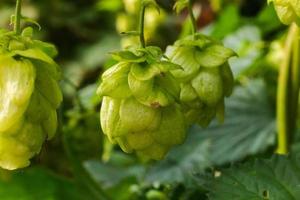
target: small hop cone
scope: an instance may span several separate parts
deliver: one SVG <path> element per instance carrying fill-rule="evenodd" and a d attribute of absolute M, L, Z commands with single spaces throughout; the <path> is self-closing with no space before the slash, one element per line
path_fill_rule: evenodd
<path fill-rule="evenodd" d="M 180 98 L 185 114 L 186 123 L 189 124 L 197 123 L 204 127 L 208 126 L 212 119 L 216 116 L 221 123 L 224 119 L 224 97 L 227 97 L 231 95 L 233 88 L 234 81 L 232 72 L 228 64 L 228 59 L 236 54 L 231 50 L 226 48 L 217 42 L 210 38 L 201 34 L 197 34 L 178 41 L 172 46 L 168 46 L 166 54 L 172 62 L 182 66 L 182 69 L 177 69 L 170 71 L 180 82 L 181 89 Z"/>
<path fill-rule="evenodd" d="M 111 142 L 119 144 L 123 151 L 128 153 L 135 152 L 140 156 L 152 159 L 159 160 L 163 158 L 172 146 L 180 144 L 183 142 L 186 136 L 186 128 L 183 114 L 180 107 L 175 101 L 179 94 L 180 88 L 169 69 L 177 68 L 178 66 L 165 61 L 160 61 L 161 53 L 158 49 L 151 47 L 146 47 L 147 52 L 135 52 L 135 54 L 129 51 L 124 51 L 117 55 L 121 58 L 115 58 L 120 61 L 114 66 L 107 70 L 102 76 L 102 82 L 98 89 L 98 93 L 103 99 L 100 115 L 103 132 L 106 134 Z"/>
<path fill-rule="evenodd" d="M 0 167 L 10 170 L 26 167 L 30 164 L 30 159 L 39 152 L 44 141 L 53 137 L 56 131 L 57 125 L 57 115 L 56 110 L 62 100 L 62 95 L 58 85 L 59 73 L 58 67 L 52 59 L 51 56 L 55 55 L 55 49 L 52 45 L 38 41 L 33 40 L 29 37 L 11 35 L 9 38 L 5 34 L 0 36 L 0 43 L 2 44 L 0 52 L 0 133 Z"/>
<path fill-rule="evenodd" d="M 283 24 L 289 25 L 294 22 L 300 25 L 300 0 L 269 0 L 269 2 L 273 2 L 275 9 L 280 20 Z"/>

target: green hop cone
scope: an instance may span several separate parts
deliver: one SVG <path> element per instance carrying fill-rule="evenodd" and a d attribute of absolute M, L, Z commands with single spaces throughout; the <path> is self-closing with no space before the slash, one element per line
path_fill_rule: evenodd
<path fill-rule="evenodd" d="M 224 119 L 224 97 L 230 96 L 232 92 L 234 82 L 233 75 L 228 63 L 229 58 L 235 55 L 233 51 L 225 47 L 216 41 L 207 36 L 201 34 L 197 34 L 177 41 L 174 45 L 167 48 L 166 54 L 172 62 L 182 66 L 182 69 L 176 69 L 171 71 L 175 78 L 180 81 L 181 92 L 180 93 L 180 99 L 184 112 L 187 125 L 188 124 L 198 123 L 200 125 L 204 127 L 208 126 L 212 119 L 216 116 L 221 123 Z"/>
<path fill-rule="evenodd" d="M 102 76 L 102 82 L 98 89 L 98 93 L 103 99 L 100 115 L 101 119 L 101 124 L 103 131 L 108 137 L 111 142 L 119 144 L 123 151 L 130 153 L 135 152 L 143 157 L 158 160 L 162 159 L 172 146 L 180 144 L 183 142 L 186 136 L 186 128 L 183 114 L 180 107 L 176 102 L 179 96 L 180 89 L 170 70 L 180 67 L 167 61 L 161 61 L 162 53 L 160 49 L 155 47 L 146 47 L 146 48 L 129 51 L 129 50 L 116 53 L 112 56 L 119 62 L 106 71 Z"/>
<path fill-rule="evenodd" d="M 300 0 L 268 0 L 268 2 L 273 2 L 274 6 L 278 16 L 282 23 L 288 25 L 294 22 L 300 25 Z"/>
<path fill-rule="evenodd" d="M 31 36 L 24 34 L 29 30 L 25 28 L 23 36 L 18 36 L 10 32 L 2 31 L 0 35 L 0 167 L 11 170 L 28 166 L 31 158 L 39 152 L 44 141 L 53 137 L 56 132 L 57 124 L 57 115 L 56 110 L 62 100 L 62 95 L 58 85 L 58 81 L 60 74 L 57 64 L 53 61 L 52 57 L 56 55 L 56 50 L 54 46 L 43 42 L 31 39 Z"/>

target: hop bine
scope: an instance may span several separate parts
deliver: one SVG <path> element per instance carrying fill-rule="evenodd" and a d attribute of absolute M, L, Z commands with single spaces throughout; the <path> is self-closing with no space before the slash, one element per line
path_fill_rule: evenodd
<path fill-rule="evenodd" d="M 234 83 L 233 75 L 228 63 L 229 58 L 235 55 L 235 53 L 218 42 L 207 36 L 198 33 L 196 34 L 177 41 L 173 46 L 169 46 L 166 51 L 166 55 L 170 58 L 171 61 L 183 67 L 182 68 L 171 70 L 172 75 L 180 82 L 180 99 L 184 112 L 187 124 L 197 123 L 204 127 L 208 126 L 212 119 L 217 115 L 220 122 L 224 121 L 224 97 L 227 97 L 231 95 Z"/>
<path fill-rule="evenodd" d="M 36 40 L 33 40 L 31 36 L 32 32 L 31 28 L 26 28 L 21 35 L 17 35 L 13 32 L 9 32 L 5 30 L 0 30 L 0 167 L 11 170 L 28 166 L 32 157 L 40 151 L 43 143 L 46 139 L 50 139 L 55 135 L 57 126 L 57 115 L 56 111 L 62 100 L 62 95 L 58 83 L 60 76 L 60 71 L 58 66 L 52 59 L 57 53 L 53 45 Z"/>
<path fill-rule="evenodd" d="M 160 49 L 156 47 L 148 47 L 132 50 L 127 50 L 113 54 L 112 56 L 119 62 L 106 71 L 102 76 L 102 82 L 97 92 L 103 99 L 101 110 L 101 124 L 103 131 L 108 137 L 111 142 L 119 144 L 123 151 L 130 153 L 134 151 L 143 157 L 157 160 L 162 159 L 171 147 L 182 143 L 186 136 L 186 127 L 183 114 L 180 106 L 176 101 L 179 96 L 180 89 L 170 70 L 180 68 L 179 66 L 166 61 L 161 61 L 162 53 Z"/>

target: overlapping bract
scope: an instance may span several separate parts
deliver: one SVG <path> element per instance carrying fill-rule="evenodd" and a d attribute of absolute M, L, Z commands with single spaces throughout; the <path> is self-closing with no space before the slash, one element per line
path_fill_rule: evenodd
<path fill-rule="evenodd" d="M 294 22 L 300 25 L 300 0 L 268 0 L 268 2 L 273 2 L 274 6 L 278 16 L 282 23 L 288 25 Z"/>
<path fill-rule="evenodd" d="M 28 166 L 32 157 L 39 152 L 44 141 L 53 137 L 56 132 L 57 124 L 57 115 L 56 110 L 62 100 L 62 95 L 57 82 L 60 76 L 59 66 L 50 58 L 56 55 L 56 50 L 54 46 L 43 42 L 31 39 L 30 31 L 25 29 L 22 36 L 17 36 L 13 33 L 4 31 L 0 31 L 0 167 L 11 170 Z"/>
<path fill-rule="evenodd" d="M 174 45 L 167 48 L 166 54 L 172 62 L 182 66 L 182 69 L 176 69 L 171 71 L 174 76 L 180 83 L 181 90 L 180 97 L 186 120 L 188 124 L 198 123 L 202 126 L 206 127 L 216 115 L 222 123 L 224 116 L 224 97 L 228 97 L 232 92 L 234 81 L 232 72 L 228 64 L 228 59 L 236 54 L 233 51 L 225 47 L 221 44 L 208 37 L 201 34 L 197 34 L 177 41 Z"/>
<path fill-rule="evenodd" d="M 124 152 L 136 152 L 143 157 L 157 160 L 162 159 L 172 146 L 180 144 L 184 141 L 186 134 L 186 127 L 183 114 L 180 106 L 176 103 L 180 90 L 179 86 L 170 71 L 171 70 L 180 67 L 166 61 L 161 61 L 162 54 L 159 48 L 151 47 L 133 51 L 122 51 L 113 55 L 119 62 L 104 73 L 102 77 L 102 82 L 98 90 L 98 94 L 103 97 L 101 112 L 101 124 L 103 131 L 108 137 L 111 142 L 118 143 Z"/>

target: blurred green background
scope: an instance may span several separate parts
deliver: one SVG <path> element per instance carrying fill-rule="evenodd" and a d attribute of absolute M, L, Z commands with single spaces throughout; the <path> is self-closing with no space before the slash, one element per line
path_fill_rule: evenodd
<path fill-rule="evenodd" d="M 204 130 L 198 127 L 192 127 L 186 143 L 172 150 L 164 161 L 153 163 L 146 162 L 133 155 L 126 155 L 118 147 L 110 145 L 102 135 L 98 115 L 100 100 L 95 94 L 101 73 L 115 62 L 111 59 L 108 53 L 138 42 L 136 37 L 122 36 L 120 32 L 136 30 L 138 9 L 135 5 L 136 0 L 24 0 L 23 5 L 23 15 L 31 18 L 38 22 L 42 28 L 39 32 L 36 26 L 35 37 L 55 44 L 59 51 L 58 62 L 63 70 L 64 76 L 61 82 L 64 94 L 64 102 L 59 111 L 61 124 L 55 140 L 46 143 L 42 151 L 32 162 L 31 167 L 14 172 L 0 171 L 0 200 L 85 200 L 102 199 L 103 194 L 114 200 L 144 199 L 201 200 L 207 199 L 206 179 L 199 176 L 208 170 L 226 166 L 233 162 L 247 160 L 254 156 L 266 156 L 271 154 L 275 147 L 275 101 L 278 70 L 278 64 L 282 55 L 282 49 L 286 28 L 280 23 L 272 6 L 268 6 L 265 0 L 196 0 L 194 8 L 197 15 L 197 25 L 200 31 L 223 41 L 224 45 L 236 51 L 239 56 L 230 61 L 236 80 L 236 88 L 232 97 L 227 100 L 226 121 L 224 125 L 212 124 L 209 128 Z M 159 15 L 154 9 L 146 13 L 146 38 L 148 44 L 157 45 L 164 49 L 178 39 L 190 33 L 190 26 L 186 10 L 177 16 L 172 10 L 174 0 L 157 0 L 162 9 Z M 0 0 L 0 27 L 11 29 L 10 18 L 14 11 L 15 0 Z"/>

